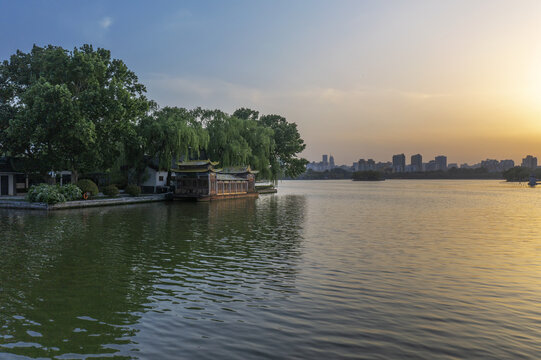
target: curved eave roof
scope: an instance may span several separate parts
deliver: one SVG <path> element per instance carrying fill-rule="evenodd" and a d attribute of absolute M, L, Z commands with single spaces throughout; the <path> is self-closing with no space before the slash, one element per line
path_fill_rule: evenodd
<path fill-rule="evenodd" d="M 233 174 L 245 174 L 247 173 L 256 174 L 260 171 L 252 170 L 251 170 L 250 166 L 239 166 L 235 167 L 227 167 L 223 169 L 222 173 Z"/>
<path fill-rule="evenodd" d="M 195 166 L 203 166 L 208 165 L 215 166 L 219 164 L 219 162 L 214 162 L 207 159 L 208 160 L 200 160 L 186 161 L 178 162 L 177 166 L 184 166 L 188 167 Z"/>
<path fill-rule="evenodd" d="M 180 169 L 173 169 L 170 171 L 177 173 L 205 173 L 212 172 L 216 173 L 221 171 L 221 169 L 215 169 L 203 167 L 201 168 L 200 166 L 200 168 Z"/>

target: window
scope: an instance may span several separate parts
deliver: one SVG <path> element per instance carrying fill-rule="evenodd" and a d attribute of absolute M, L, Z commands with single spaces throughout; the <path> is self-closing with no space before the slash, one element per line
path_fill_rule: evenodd
<path fill-rule="evenodd" d="M 159 176 L 159 181 L 164 181 L 164 176 Z"/>

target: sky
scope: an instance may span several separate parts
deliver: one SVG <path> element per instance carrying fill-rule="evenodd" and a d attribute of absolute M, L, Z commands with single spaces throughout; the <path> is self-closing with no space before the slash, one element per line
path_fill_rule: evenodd
<path fill-rule="evenodd" d="M 388 162 L 395 153 L 422 154 L 425 162 L 440 154 L 448 155 L 448 162 L 475 163 L 486 158 L 521 160 L 527 154 L 541 156 L 541 1 L 456 0 L 450 1 L 317 1 L 201 1 L 14 1 L 0 0 L 0 60 L 5 60 L 18 49 L 27 52 L 34 45 L 54 44 L 70 50 L 87 43 L 111 50 L 113 58 L 122 59 L 147 87 L 147 95 L 161 106 L 217 108 L 230 113 L 241 106 L 255 109 L 264 114 L 279 114 L 296 123 L 307 146 L 302 155 L 311 161 L 320 161 L 322 154 L 333 154 L 337 164 L 350 164 L 362 157 Z"/>

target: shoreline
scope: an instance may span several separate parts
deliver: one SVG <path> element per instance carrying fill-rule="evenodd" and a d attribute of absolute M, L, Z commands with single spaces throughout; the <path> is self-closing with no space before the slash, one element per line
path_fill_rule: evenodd
<path fill-rule="evenodd" d="M 33 203 L 25 201 L 9 200 L 0 200 L 0 208 L 7 209 L 36 210 L 43 210 L 48 211 L 81 208 L 105 206 L 114 206 L 163 201 L 167 201 L 168 199 L 167 193 L 159 194 L 146 195 L 135 197 L 123 197 L 103 199 L 85 200 L 80 200 L 72 201 L 50 205 L 43 203 Z"/>
<path fill-rule="evenodd" d="M 30 202 L 20 199 L 4 199 L 0 198 L 0 209 L 34 210 L 51 211 L 70 209 L 109 206 L 115 206 L 166 201 L 174 201 L 171 197 L 171 193 L 165 193 L 161 194 L 152 194 L 133 197 L 121 197 L 100 199 L 80 200 L 72 201 L 50 205 L 45 203 L 36 203 Z M 276 188 L 266 189 L 258 190 L 256 194 L 273 194 L 278 192 Z"/>

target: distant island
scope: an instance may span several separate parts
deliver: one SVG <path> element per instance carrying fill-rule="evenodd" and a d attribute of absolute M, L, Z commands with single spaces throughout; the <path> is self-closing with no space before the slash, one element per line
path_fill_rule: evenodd
<path fill-rule="evenodd" d="M 354 172 L 346 170 L 342 168 L 335 168 L 323 171 L 316 171 L 309 169 L 295 179 L 300 180 L 328 180 L 349 179 L 357 181 L 378 181 L 388 179 L 448 179 L 453 180 L 486 179 L 505 180 L 508 182 L 528 182 L 531 175 L 538 179 L 541 179 L 541 168 L 535 170 L 527 167 L 517 166 L 502 172 L 494 172 L 482 167 L 480 168 L 452 168 L 446 171 L 441 170 L 420 172 L 399 172 L 371 170 Z"/>
<path fill-rule="evenodd" d="M 355 181 L 381 181 L 385 180 L 384 174 L 382 172 L 370 170 L 366 170 L 368 171 L 358 171 L 353 173 L 351 178 Z"/>

